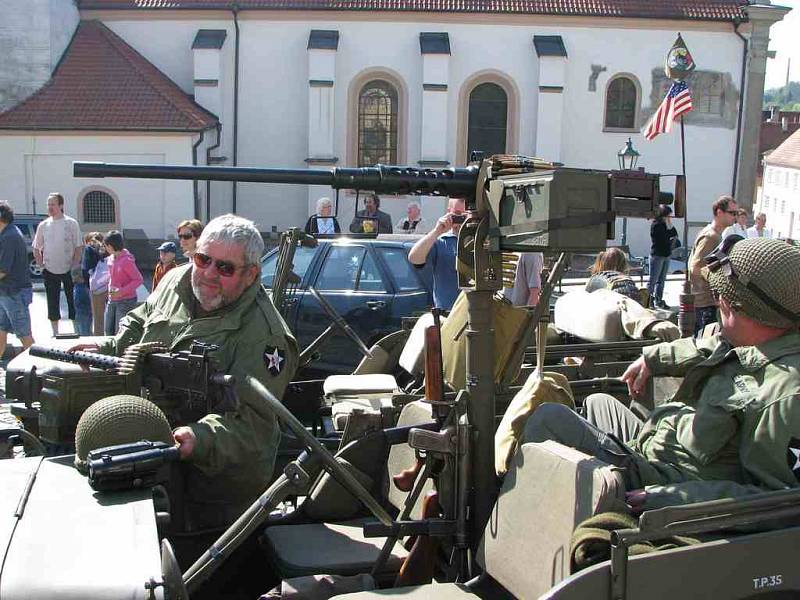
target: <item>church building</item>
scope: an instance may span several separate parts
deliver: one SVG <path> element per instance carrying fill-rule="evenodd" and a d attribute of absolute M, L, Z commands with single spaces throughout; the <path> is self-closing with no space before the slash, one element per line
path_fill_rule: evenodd
<path fill-rule="evenodd" d="M 575 167 L 617 169 L 617 154 L 629 138 L 640 153 L 639 165 L 651 173 L 674 174 L 682 170 L 679 128 L 647 142 L 641 132 L 670 86 L 663 69 L 666 54 L 680 31 L 698 66 L 688 80 L 694 109 L 684 117 L 690 234 L 711 219 L 710 204 L 717 196 L 733 192 L 742 206 L 752 205 L 769 30 L 789 9 L 743 0 L 267 0 L 30 0 L 25 4 L 0 0 L 6 24 L 0 31 L 0 50 L 7 50 L 0 73 L 0 195 L 21 212 L 43 212 L 48 192 L 60 190 L 83 229 L 140 229 L 150 238 L 173 237 L 176 223 L 186 218 L 206 219 L 231 210 L 254 220 L 265 233 L 303 225 L 321 196 L 336 197 L 328 188 L 248 183 L 72 178 L 72 160 L 320 169 L 385 164 L 437 167 L 466 165 L 470 150 L 531 155 Z M 649 223 L 628 222 L 626 240 L 635 255 L 649 252 Z M 381 205 L 397 222 L 411 198 L 384 196 Z M 337 212 L 345 227 L 352 218 L 356 196 L 342 191 Z M 432 223 L 444 209 L 443 199 L 421 198 L 424 217 Z M 662 188 L 670 192 L 675 178 L 664 177 Z"/>

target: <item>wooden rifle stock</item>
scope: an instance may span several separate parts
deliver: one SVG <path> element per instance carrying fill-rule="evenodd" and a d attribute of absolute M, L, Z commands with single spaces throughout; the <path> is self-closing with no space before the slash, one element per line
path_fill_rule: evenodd
<path fill-rule="evenodd" d="M 440 328 L 437 323 L 426 328 L 424 334 L 424 346 L 425 362 L 424 367 L 425 389 L 425 399 L 430 403 L 443 401 L 442 353 Z M 410 492 L 423 465 L 423 460 L 418 458 L 414 466 L 409 469 L 404 470 L 392 477 L 393 483 L 398 490 L 405 492 Z"/>
<path fill-rule="evenodd" d="M 427 535 L 420 535 L 414 539 L 409 553 L 402 565 L 395 580 L 393 587 L 420 585 L 432 582 L 436 561 L 436 554 L 438 543 L 437 539 Z M 430 490 L 423 499 L 422 512 L 422 519 L 441 517 L 441 508 L 438 501 L 438 493 Z"/>
<path fill-rule="evenodd" d="M 424 367 L 425 387 L 425 399 L 429 402 L 441 402 L 443 398 L 442 351 L 441 338 L 441 333 L 438 325 L 431 325 L 425 329 L 424 346 L 425 363 Z"/>

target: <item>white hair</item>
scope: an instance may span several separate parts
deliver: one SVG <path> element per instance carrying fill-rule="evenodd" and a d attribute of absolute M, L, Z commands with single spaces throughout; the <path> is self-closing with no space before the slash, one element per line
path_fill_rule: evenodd
<path fill-rule="evenodd" d="M 332 207 L 332 202 L 330 198 L 326 197 L 322 197 L 317 200 L 317 205 L 316 203 L 317 210 L 315 211 L 319 214 L 324 206 L 327 206 Z"/>
<path fill-rule="evenodd" d="M 407 208 L 415 207 L 419 210 L 421 210 L 421 206 L 419 202 L 415 201 L 410 201 L 407 206 Z"/>
<path fill-rule="evenodd" d="M 208 242 L 232 243 L 241 246 L 244 252 L 246 265 L 260 265 L 260 260 L 264 252 L 264 243 L 260 233 L 252 221 L 233 214 L 227 214 L 212 219 L 205 227 L 198 241 L 198 245 Z"/>

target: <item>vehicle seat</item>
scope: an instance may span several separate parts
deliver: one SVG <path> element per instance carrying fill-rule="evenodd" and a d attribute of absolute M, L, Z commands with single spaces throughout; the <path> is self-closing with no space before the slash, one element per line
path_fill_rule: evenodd
<path fill-rule="evenodd" d="M 279 575 L 284 579 L 321 573 L 337 575 L 350 575 L 369 572 L 377 560 L 386 538 L 365 538 L 361 527 L 368 518 L 360 518 L 337 523 L 309 523 L 271 526 L 266 529 L 262 540 Z M 387 466 L 389 476 L 414 467 L 416 460 L 415 452 L 406 442 L 390 447 Z M 403 427 L 432 422 L 431 404 L 421 401 L 415 401 L 403 406 L 397 425 Z M 401 543 L 396 543 L 386 566 L 388 576 L 393 576 L 397 572 L 408 553 Z M 397 489 L 390 481 L 387 496 L 388 503 L 398 511 L 402 510 L 408 494 Z M 419 500 L 411 513 L 411 518 L 420 518 L 422 499 L 433 486 L 429 479 L 425 486 Z M 313 497 L 316 491 L 312 490 L 308 496 Z"/>
<path fill-rule="evenodd" d="M 624 483 L 617 469 L 595 458 L 552 441 L 523 444 L 515 455 L 482 538 L 476 558 L 488 575 L 515 598 L 535 598 L 548 591 L 551 587 L 569 576 L 571 536 L 576 526 L 589 516 L 610 510 L 624 498 Z M 423 586 L 354 593 L 336 596 L 343 600 L 373 600 L 378 598 L 400 596 L 404 598 L 459 598 L 476 596 L 467 585 L 456 584 L 434 584 Z"/>
<path fill-rule="evenodd" d="M 403 387 L 392 374 L 364 374 L 362 375 L 335 375 L 327 377 L 323 385 L 323 392 L 328 403 L 332 405 L 332 417 L 334 428 L 339 431 L 344 429 L 349 415 L 356 409 L 372 413 L 380 413 L 382 408 L 392 408 L 392 395 L 403 391 Z M 420 384 L 424 369 L 424 339 L 425 329 L 435 323 L 432 314 L 426 313 L 417 320 L 404 346 L 399 358 L 398 365 L 408 380 L 405 388 L 409 391 Z"/>

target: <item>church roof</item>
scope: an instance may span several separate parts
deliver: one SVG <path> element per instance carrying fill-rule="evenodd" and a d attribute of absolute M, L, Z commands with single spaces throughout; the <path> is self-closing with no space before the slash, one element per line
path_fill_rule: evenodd
<path fill-rule="evenodd" d="M 330 10 L 347 11 L 351 10 L 477 13 L 508 13 L 631 18 L 647 18 L 728 21 L 745 18 L 742 8 L 748 4 L 748 0 L 236 0 L 236 2 L 219 0 L 78 0 L 79 9 L 222 9 L 229 10 L 236 4 L 239 9 L 286 10 Z"/>
<path fill-rule="evenodd" d="M 201 107 L 170 79 L 103 24 L 97 21 L 83 21 L 79 25 L 68 47 L 48 82 L 30 97 L 0 115 L 0 129 L 29 130 L 105 130 L 128 131 L 200 131 L 215 126 L 218 118 Z"/>
<path fill-rule="evenodd" d="M 765 159 L 765 163 L 772 166 L 779 166 L 800 169 L 800 128 L 768 155 Z"/>

